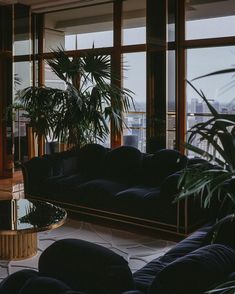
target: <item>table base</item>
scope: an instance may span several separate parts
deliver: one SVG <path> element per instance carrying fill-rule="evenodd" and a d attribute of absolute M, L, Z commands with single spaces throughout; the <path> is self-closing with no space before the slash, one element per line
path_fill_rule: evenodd
<path fill-rule="evenodd" d="M 0 235 L 0 259 L 3 260 L 16 260 L 29 258 L 33 256 L 37 253 L 37 233 L 17 233 L 19 234 L 11 235 Z"/>

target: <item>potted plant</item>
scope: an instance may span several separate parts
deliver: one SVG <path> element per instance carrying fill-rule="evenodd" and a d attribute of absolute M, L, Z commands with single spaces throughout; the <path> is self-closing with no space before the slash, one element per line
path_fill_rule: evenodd
<path fill-rule="evenodd" d="M 113 82 L 116 78 L 111 69 L 111 60 L 109 56 L 105 55 L 99 55 L 95 50 L 91 50 L 87 53 L 81 56 L 70 58 L 63 49 L 58 49 L 53 52 L 54 58 L 47 61 L 53 72 L 64 82 L 65 86 L 64 90 L 45 87 L 30 87 L 18 92 L 17 104 L 26 112 L 25 116 L 29 118 L 30 124 L 37 136 L 68 143 L 78 147 L 85 144 L 93 142 L 103 142 L 106 138 L 110 131 L 109 126 L 110 121 L 112 121 L 113 130 L 117 133 L 122 131 L 124 121 L 123 118 L 123 112 L 127 112 L 133 104 L 132 94 L 131 90 L 118 88 Z"/>
<path fill-rule="evenodd" d="M 212 163 L 214 165 L 209 165 L 205 169 L 205 164 L 200 163 L 187 167 L 184 171 L 178 183 L 180 192 L 176 200 L 180 200 L 185 198 L 198 196 L 202 198 L 204 207 L 208 207 L 212 201 L 214 197 L 219 198 L 221 194 L 231 202 L 230 209 L 234 209 L 235 199 L 235 192 L 228 183 L 234 182 L 235 172 L 235 115 L 225 114 L 219 113 L 209 102 L 202 91 L 198 91 L 189 80 L 188 84 L 193 88 L 206 104 L 212 116 L 207 121 L 198 123 L 195 125 L 188 131 L 189 135 L 188 140 L 185 147 Z M 206 142 L 207 150 L 204 150 L 194 145 L 194 141 L 195 139 Z"/>

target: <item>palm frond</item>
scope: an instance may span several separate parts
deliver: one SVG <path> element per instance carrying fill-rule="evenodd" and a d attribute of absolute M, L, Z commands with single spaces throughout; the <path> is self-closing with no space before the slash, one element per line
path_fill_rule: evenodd
<path fill-rule="evenodd" d="M 121 89 L 112 83 L 114 76 L 112 70 L 110 56 L 106 55 L 100 54 L 92 50 L 85 54 L 71 58 L 67 54 L 63 48 L 57 48 L 53 53 L 54 58 L 47 61 L 52 70 L 58 78 L 65 82 L 65 90 L 54 89 L 45 87 L 33 87 L 27 88 L 19 93 L 19 103 L 27 112 L 26 116 L 28 117 L 35 132 L 46 137 L 52 134 L 53 138 L 69 142 L 79 146 L 90 142 L 103 141 L 106 139 L 110 131 L 109 124 L 111 120 L 116 132 L 121 132 L 124 123 L 123 112 L 127 112 L 134 104 L 131 91 L 127 89 Z"/>
<path fill-rule="evenodd" d="M 219 114 L 209 102 L 202 91 L 197 90 L 191 82 L 188 83 L 204 101 L 211 113 L 211 117 L 206 122 L 202 122 L 195 125 L 188 131 L 189 135 L 188 140 L 185 146 L 188 150 L 190 150 L 209 161 L 211 163 L 206 166 L 206 164 L 189 166 L 185 168 L 178 183 L 180 192 L 175 201 L 189 197 L 201 197 L 204 207 L 209 207 L 214 198 L 220 199 L 221 194 L 224 199 L 230 199 L 231 203 L 230 207 L 234 207 L 235 201 L 235 191 L 226 188 L 227 184 L 231 182 L 235 176 L 235 115 Z M 202 149 L 195 145 L 195 139 L 200 143 L 205 142 L 207 146 L 207 150 Z M 223 199 L 221 204 L 226 203 Z"/>
<path fill-rule="evenodd" d="M 189 81 L 187 79 L 187 82 L 195 91 L 203 100 L 206 104 L 208 108 L 214 117 L 218 117 L 218 113 L 216 109 L 212 106 L 206 98 L 203 92 L 201 91 L 203 90 L 199 91 L 198 91 L 194 85 Z"/>
<path fill-rule="evenodd" d="M 222 74 L 226 74 L 235 72 L 235 68 L 228 68 L 230 69 L 225 69 L 217 71 L 203 75 L 200 76 L 193 79 L 191 80 L 193 81 L 203 78 L 213 76 Z"/>
<path fill-rule="evenodd" d="M 234 280 L 232 281 L 225 282 L 215 287 L 215 288 L 205 292 L 205 294 L 234 294 L 235 292 L 235 282 Z"/>

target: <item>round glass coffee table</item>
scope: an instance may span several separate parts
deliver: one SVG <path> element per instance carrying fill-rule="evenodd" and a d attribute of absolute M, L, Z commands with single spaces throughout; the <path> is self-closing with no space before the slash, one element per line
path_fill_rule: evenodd
<path fill-rule="evenodd" d="M 0 260 L 10 260 L 23 259 L 31 257 L 37 253 L 37 232 L 54 229 L 60 226 L 65 222 L 67 215 L 65 210 L 50 203 L 42 201 L 30 200 L 24 199 L 16 200 L 0 200 Z"/>

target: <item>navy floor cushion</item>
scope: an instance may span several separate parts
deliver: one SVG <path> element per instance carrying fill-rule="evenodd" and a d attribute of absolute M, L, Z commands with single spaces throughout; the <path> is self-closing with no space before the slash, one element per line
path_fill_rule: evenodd
<path fill-rule="evenodd" d="M 132 274 L 125 259 L 112 251 L 102 246 L 81 240 L 73 239 L 65 239 L 57 241 L 47 248 L 42 254 L 39 261 L 39 270 L 41 275 L 55 278 L 64 282 L 74 290 L 83 291 L 90 294 L 121 294 L 122 292 L 134 289 L 134 284 Z"/>
<path fill-rule="evenodd" d="M 67 294 L 67 293 L 70 289 L 67 285 L 60 281 L 56 279 L 45 277 L 38 277 L 34 279 L 31 279 L 27 282 L 25 284 L 22 289 L 21 288 L 20 294 L 40 294 L 44 293 L 57 294 Z"/>
<path fill-rule="evenodd" d="M 21 289 L 25 284 L 27 282 L 30 280 L 35 278 L 38 277 L 38 272 L 31 270 L 22 270 L 18 272 L 16 272 L 8 276 L 0 285 L 0 293 L 3 294 L 18 294 Z"/>

